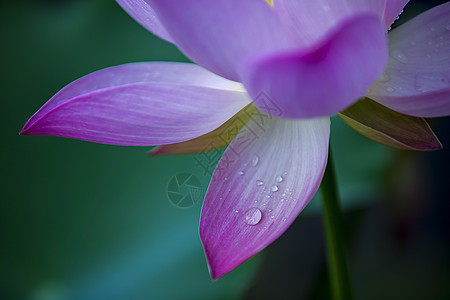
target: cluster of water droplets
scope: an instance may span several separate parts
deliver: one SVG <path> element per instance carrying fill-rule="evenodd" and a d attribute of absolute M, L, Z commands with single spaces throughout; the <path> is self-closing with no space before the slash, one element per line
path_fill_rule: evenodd
<path fill-rule="evenodd" d="M 266 213 L 268 218 L 275 220 L 277 212 L 271 208 L 274 199 L 281 199 L 278 201 L 284 202 L 293 193 L 286 188 L 283 193 L 281 190 L 287 173 L 286 171 L 282 174 L 276 175 L 271 182 L 267 183 L 261 179 L 257 179 L 254 183 L 257 187 L 261 188 L 264 195 L 264 197 L 259 199 L 254 199 L 254 206 L 244 211 L 237 209 L 233 210 L 234 214 L 242 216 L 244 223 L 250 226 L 254 226 L 260 224 Z M 245 167 L 256 168 L 260 165 L 260 156 L 255 155 L 244 165 L 244 170 L 237 171 L 239 176 L 244 176 L 248 170 Z M 274 197 L 276 193 L 280 193 L 281 197 Z M 287 218 L 282 218 L 283 221 L 287 221 Z"/>
<path fill-rule="evenodd" d="M 448 74 L 441 72 L 436 72 L 420 72 L 415 75 L 414 88 L 417 92 L 423 93 L 441 89 L 449 86 L 450 82 Z M 435 35 L 435 40 L 428 40 L 425 47 L 429 48 L 429 52 L 425 55 L 424 59 L 431 60 L 442 52 L 442 48 L 445 44 L 445 38 L 435 26 L 429 27 L 430 33 Z M 403 64 L 410 64 L 410 59 L 403 49 L 397 48 L 390 49 L 390 56 L 397 61 Z M 391 80 L 391 76 L 386 71 L 379 77 L 378 82 L 386 84 Z M 411 47 L 422 46 L 418 41 L 412 40 L 409 44 Z M 385 87 L 388 93 L 392 93 L 396 91 L 395 87 L 389 86 Z M 450 24 L 445 26 L 446 31 L 450 31 Z M 400 72 L 402 71 L 399 66 Z M 400 91 L 401 87 L 399 87 Z"/>

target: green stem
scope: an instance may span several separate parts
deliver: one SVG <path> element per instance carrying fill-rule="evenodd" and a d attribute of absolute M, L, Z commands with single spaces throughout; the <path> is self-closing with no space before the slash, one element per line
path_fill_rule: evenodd
<path fill-rule="evenodd" d="M 321 188 L 323 200 L 323 212 L 325 229 L 325 233 L 327 244 L 328 253 L 329 274 L 332 286 L 332 291 L 333 299 L 338 300 L 343 300 L 352 299 L 344 248 L 344 222 L 342 212 L 339 203 L 339 199 L 335 176 L 333 161 L 330 147 L 329 157 L 324 176 L 322 181 Z"/>

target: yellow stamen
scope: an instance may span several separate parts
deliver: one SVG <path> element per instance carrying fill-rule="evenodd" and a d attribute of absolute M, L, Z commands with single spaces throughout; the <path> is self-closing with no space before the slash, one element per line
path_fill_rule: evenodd
<path fill-rule="evenodd" d="M 266 0 L 266 1 L 269 5 L 273 6 L 273 0 Z"/>

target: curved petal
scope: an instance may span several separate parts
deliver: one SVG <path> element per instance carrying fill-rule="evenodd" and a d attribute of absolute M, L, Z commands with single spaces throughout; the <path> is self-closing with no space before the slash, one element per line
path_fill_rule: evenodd
<path fill-rule="evenodd" d="M 379 79 L 370 89 L 367 96 L 390 108 L 406 114 L 425 117 L 431 117 L 444 116 L 450 114 L 450 1 L 439 6 L 435 7 L 393 30 L 389 33 L 389 50 L 390 54 L 384 74 Z"/>
<path fill-rule="evenodd" d="M 203 204 L 200 223 L 200 235 L 213 279 L 219 278 L 270 244 L 286 230 L 313 196 L 318 188 L 322 178 L 327 161 L 330 126 L 329 118 L 309 120 L 291 120 L 273 119 L 266 122 L 266 126 L 261 127 L 256 118 L 252 119 L 241 131 L 226 150 L 215 170 Z"/>
<path fill-rule="evenodd" d="M 322 39 L 326 33 L 345 20 L 364 13 L 372 13 L 376 15 L 381 19 L 384 14 L 384 10 L 386 6 L 386 0 L 339 0 L 335 1 L 325 0 L 278 0 L 274 2 L 274 9 L 283 21 L 286 28 L 293 32 L 298 42 L 304 45 L 311 45 Z"/>
<path fill-rule="evenodd" d="M 101 143 L 121 145 L 155 145 L 182 142 L 202 135 L 218 127 L 249 103 L 249 98 L 245 93 L 228 89 L 240 85 L 221 78 L 195 65 L 176 63 L 137 63 L 103 69 L 88 75 L 66 86 L 45 104 L 25 125 L 21 134 L 47 135 L 68 137 Z"/>
<path fill-rule="evenodd" d="M 283 49 L 293 45 L 282 28 L 281 23 L 271 9 L 270 5 L 261 0 L 217 0 L 213 1 L 209 0 L 181 1 L 177 0 L 146 0 L 151 4 L 162 23 L 180 49 L 192 60 L 202 66 L 226 78 L 239 81 L 236 71 L 236 67 L 242 59 L 255 53 L 268 52 Z"/>
<path fill-rule="evenodd" d="M 194 139 L 183 142 L 171 144 L 163 145 L 157 147 L 148 152 L 148 156 L 162 155 L 184 154 L 205 152 L 222 148 L 229 145 L 229 144 L 235 136 L 229 132 L 238 132 L 250 119 L 257 110 L 253 104 L 249 104 L 226 122 L 216 129 Z M 214 148 L 210 146 L 214 144 Z"/>
<path fill-rule="evenodd" d="M 154 34 L 167 41 L 173 43 L 172 39 L 163 26 L 159 20 L 151 6 L 144 0 L 116 0 L 119 5 L 134 19 L 144 27 L 148 30 Z"/>
<path fill-rule="evenodd" d="M 261 93 L 265 94 L 280 107 L 282 117 L 291 118 L 304 118 L 322 116 L 334 114 L 343 109 L 364 95 L 372 84 L 382 72 L 387 58 L 386 40 L 385 31 L 378 17 L 371 14 L 364 14 L 346 21 L 330 34 L 320 46 L 307 52 L 297 52 L 280 54 L 269 57 L 259 57 L 250 60 L 243 64 L 243 82 L 250 95 L 254 98 Z M 264 108 L 260 106 L 261 110 L 271 113 Z"/>
<path fill-rule="evenodd" d="M 410 0 L 387 0 L 386 3 L 386 7 L 384 12 L 384 16 L 383 18 L 385 22 L 386 28 L 390 28 L 390 27 L 403 11 L 403 9 L 409 1 Z"/>

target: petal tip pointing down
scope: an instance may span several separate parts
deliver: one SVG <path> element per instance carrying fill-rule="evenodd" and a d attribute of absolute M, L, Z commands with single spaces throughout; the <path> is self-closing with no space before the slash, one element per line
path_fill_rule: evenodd
<path fill-rule="evenodd" d="M 254 120 L 249 121 L 248 127 L 238 134 L 223 155 L 215 170 L 203 203 L 199 232 L 208 264 L 211 277 L 214 281 L 226 274 L 265 248 L 283 234 L 316 192 L 322 177 L 328 154 L 329 126 L 329 118 L 295 121 L 290 120 L 272 119 L 267 123 L 263 132 L 259 131 L 258 123 Z M 241 142 L 250 140 L 255 132 L 259 136 L 249 144 Z"/>

